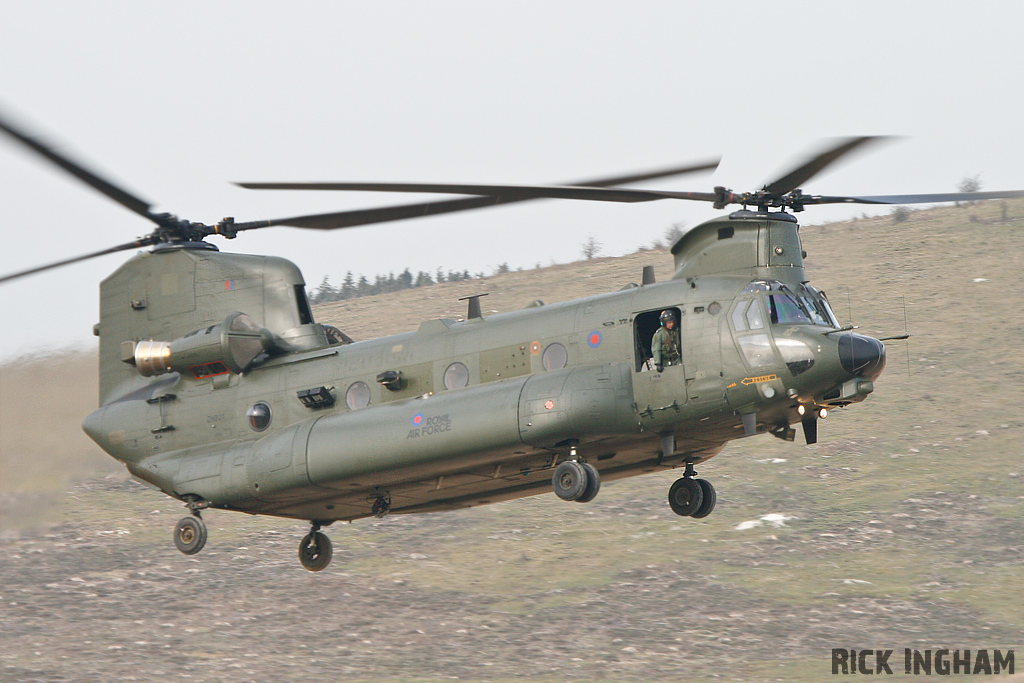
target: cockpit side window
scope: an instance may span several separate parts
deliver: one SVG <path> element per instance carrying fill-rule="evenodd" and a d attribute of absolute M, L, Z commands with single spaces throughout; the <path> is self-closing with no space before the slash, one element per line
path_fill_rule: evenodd
<path fill-rule="evenodd" d="M 746 314 L 746 319 L 750 330 L 760 329 L 764 327 L 764 325 L 761 308 L 756 299 L 753 300 Z"/>
<path fill-rule="evenodd" d="M 732 314 L 732 320 L 734 328 L 737 332 L 741 332 L 747 330 L 745 319 L 746 308 L 750 303 L 750 301 L 741 301 L 737 305 Z"/>

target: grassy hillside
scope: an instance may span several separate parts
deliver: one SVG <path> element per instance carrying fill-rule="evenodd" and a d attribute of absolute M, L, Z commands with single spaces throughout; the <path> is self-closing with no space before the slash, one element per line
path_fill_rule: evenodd
<path fill-rule="evenodd" d="M 819 444 L 785 443 L 766 435 L 735 442 L 700 471 L 719 488 L 719 508 L 705 520 L 680 519 L 670 512 L 664 497 L 677 472 L 608 483 L 590 505 L 569 505 L 547 495 L 454 513 L 366 520 L 330 528 L 337 555 L 328 571 L 311 576 L 294 557 L 303 524 L 218 512 L 207 513 L 211 543 L 194 559 L 176 553 L 169 538 L 182 506 L 99 468 L 110 466 L 77 430 L 96 393 L 87 357 L 24 363 L 0 368 L 0 483 L 4 533 L 0 543 L 0 680 L 304 680 L 315 674 L 361 681 L 408 680 L 823 680 L 829 676 L 830 648 L 1015 648 L 1024 654 L 1024 527 L 1024 342 L 1024 307 L 1017 293 L 1024 266 L 1024 201 L 993 204 L 912 212 L 904 224 L 885 217 L 802 228 L 810 280 L 827 291 L 840 318 L 851 317 L 869 335 L 913 333 L 909 342 L 890 343 L 888 367 L 867 402 L 834 413 L 819 426 Z M 550 302 L 607 291 L 639 279 L 642 265 L 655 264 L 659 280 L 671 276 L 671 258 L 664 250 L 638 253 L 326 305 L 315 313 L 358 339 L 415 329 L 424 318 L 461 316 L 461 296 L 488 290 L 484 311 L 517 309 L 538 298 Z M 64 517 L 50 512 L 46 495 L 64 500 Z M 59 385 L 61 401 L 55 405 L 39 387 Z M 762 518 L 782 514 L 781 527 Z M 30 534 L 26 518 L 44 529 Z"/>

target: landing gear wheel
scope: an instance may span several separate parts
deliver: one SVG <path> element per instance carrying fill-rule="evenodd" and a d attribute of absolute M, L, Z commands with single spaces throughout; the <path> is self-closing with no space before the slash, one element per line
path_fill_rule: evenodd
<path fill-rule="evenodd" d="M 674 513 L 680 516 L 691 516 L 700 509 L 703 499 L 703 489 L 696 479 L 684 477 L 679 479 L 671 486 L 668 497 L 670 506 Z"/>
<path fill-rule="evenodd" d="M 202 519 L 196 516 L 188 516 L 181 519 L 177 524 L 174 531 L 174 543 L 178 550 L 187 555 L 192 555 L 197 553 L 204 547 L 207 540 L 207 528 Z"/>
<path fill-rule="evenodd" d="M 575 500 L 581 503 L 586 503 L 592 501 L 599 492 L 601 484 L 600 475 L 597 469 L 593 466 L 587 463 L 581 463 L 586 473 L 587 480 L 586 487 L 582 495 Z"/>
<path fill-rule="evenodd" d="M 706 517 L 714 510 L 717 499 L 716 491 L 712 484 L 706 480 L 702 479 L 695 479 L 702 491 L 702 502 L 696 511 L 691 516 L 698 519 Z"/>
<path fill-rule="evenodd" d="M 569 501 L 579 500 L 585 493 L 588 485 L 588 475 L 582 464 L 576 461 L 569 460 L 561 463 L 556 467 L 552 477 L 552 484 L 554 491 L 559 498 Z"/>
<path fill-rule="evenodd" d="M 331 541 L 326 535 L 318 531 L 312 531 L 302 539 L 298 553 L 301 564 L 306 569 L 313 572 L 323 570 L 330 564 L 333 554 Z"/>

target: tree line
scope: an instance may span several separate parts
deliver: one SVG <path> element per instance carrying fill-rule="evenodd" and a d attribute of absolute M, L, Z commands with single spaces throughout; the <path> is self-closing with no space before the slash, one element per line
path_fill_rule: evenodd
<path fill-rule="evenodd" d="M 331 284 L 329 277 L 325 275 L 319 286 L 308 294 L 311 303 L 319 304 L 363 297 L 450 282 L 456 282 L 473 279 L 481 279 L 487 276 L 482 272 L 472 275 L 468 270 L 444 272 L 440 267 L 433 275 L 421 270 L 415 275 L 407 268 L 396 276 L 393 272 L 386 276 L 379 274 L 372 280 L 363 275 L 355 276 L 351 271 L 347 272 L 341 283 L 337 287 Z M 506 262 L 496 267 L 495 274 L 507 273 L 510 269 Z"/>

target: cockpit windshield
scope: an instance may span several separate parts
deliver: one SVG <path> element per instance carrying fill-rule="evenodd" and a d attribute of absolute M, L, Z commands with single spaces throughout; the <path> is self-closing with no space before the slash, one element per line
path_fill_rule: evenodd
<path fill-rule="evenodd" d="M 835 327 L 839 326 L 829 306 L 824 293 L 806 284 L 801 284 L 796 292 L 786 284 L 776 281 L 755 280 L 751 282 L 744 288 L 743 293 L 766 292 L 765 298 L 770 314 L 770 323 L 775 324 L 809 324 Z"/>
<path fill-rule="evenodd" d="M 837 327 L 840 327 L 829 305 L 824 293 L 808 285 L 803 285 L 802 289 L 804 290 L 802 299 L 815 324 Z"/>

